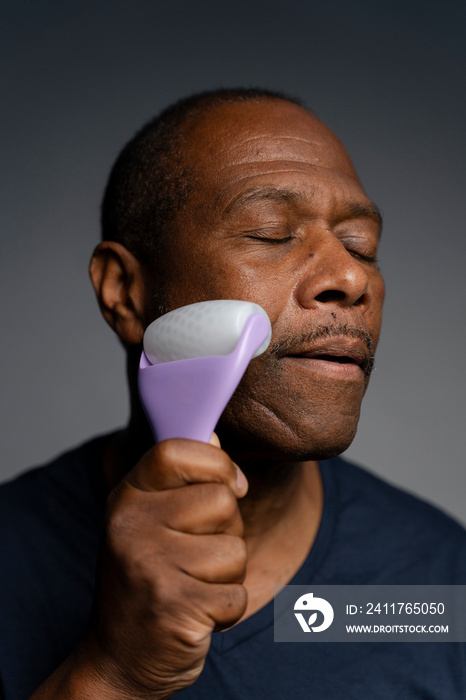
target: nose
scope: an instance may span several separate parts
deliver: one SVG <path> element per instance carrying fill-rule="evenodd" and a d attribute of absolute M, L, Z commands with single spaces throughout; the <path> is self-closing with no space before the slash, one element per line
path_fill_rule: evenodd
<path fill-rule="evenodd" d="M 302 277 L 295 289 L 296 300 L 301 307 L 312 309 L 321 305 L 334 304 L 344 308 L 358 307 L 362 314 L 366 312 L 370 304 L 370 298 L 369 277 L 361 261 L 345 248 L 341 241 L 332 233 L 327 230 L 317 246 L 314 238 L 311 254 L 307 253 L 307 264 L 304 265 Z"/>

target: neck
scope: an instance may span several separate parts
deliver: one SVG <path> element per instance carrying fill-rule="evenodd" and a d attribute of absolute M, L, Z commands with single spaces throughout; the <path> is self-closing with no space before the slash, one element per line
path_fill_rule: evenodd
<path fill-rule="evenodd" d="M 247 463 L 237 460 L 248 478 L 249 488 L 247 495 L 238 502 L 244 525 L 244 535 L 248 556 L 246 576 L 243 583 L 248 593 L 248 603 L 243 619 L 252 615 L 274 597 L 274 586 L 282 586 L 289 583 L 305 561 L 314 542 L 320 523 L 323 506 L 323 491 L 319 468 L 316 461 L 298 462 L 272 462 L 268 460 L 261 462 Z"/>
<path fill-rule="evenodd" d="M 243 468 L 249 483 L 248 494 L 239 502 L 244 524 L 245 538 L 253 540 L 259 538 L 276 529 L 279 524 L 292 516 L 296 511 L 296 504 L 301 500 L 303 488 L 307 491 L 307 485 L 309 481 L 309 473 L 318 474 L 317 464 L 312 462 L 279 463 L 264 462 Z"/>

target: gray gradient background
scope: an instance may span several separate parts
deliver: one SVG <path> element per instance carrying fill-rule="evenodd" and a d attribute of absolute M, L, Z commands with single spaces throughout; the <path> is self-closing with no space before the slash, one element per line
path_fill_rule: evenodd
<path fill-rule="evenodd" d="M 465 419 L 465 219 L 466 15 L 464 1 L 361 2 L 156 0 L 78 2 L 18 0 L 1 4 L 2 99 L 1 314 L 1 475 L 4 479 L 92 435 L 124 424 L 128 414 L 123 352 L 101 318 L 87 278 L 87 262 L 98 237 L 99 202 L 109 168 L 121 146 L 141 124 L 169 102 L 192 91 L 226 85 L 259 85 L 299 95 L 339 134 L 352 156 L 368 193 L 378 204 L 386 217 L 380 263 L 388 285 L 384 327 L 376 370 L 365 402 L 358 437 L 348 453 L 353 459 L 432 501 L 466 522 L 464 453 Z"/>

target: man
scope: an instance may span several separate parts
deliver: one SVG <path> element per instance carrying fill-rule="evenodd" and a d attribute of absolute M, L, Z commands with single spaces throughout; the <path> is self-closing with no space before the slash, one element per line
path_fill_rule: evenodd
<path fill-rule="evenodd" d="M 132 417 L 127 430 L 101 438 L 2 489 L 4 577 L 1 592 L 7 626 L 0 642 L 0 671 L 5 699 L 34 698 L 225 698 L 461 698 L 466 692 L 464 646 L 457 644 L 273 644 L 273 586 L 291 583 L 466 584 L 466 536 L 461 527 L 439 512 L 337 457 L 353 440 L 380 330 L 384 285 L 376 260 L 381 221 L 377 207 L 367 197 L 343 146 L 329 129 L 296 102 L 266 91 L 237 90 L 208 93 L 180 102 L 144 128 L 122 152 L 112 172 L 103 203 L 103 240 L 94 253 L 89 270 L 103 315 L 127 348 Z M 223 415 L 210 445 L 184 440 L 168 440 L 155 447 L 136 394 L 135 379 L 144 329 L 159 314 L 190 303 L 223 297 L 258 302 L 269 314 L 273 331 L 270 348 L 252 362 Z"/>

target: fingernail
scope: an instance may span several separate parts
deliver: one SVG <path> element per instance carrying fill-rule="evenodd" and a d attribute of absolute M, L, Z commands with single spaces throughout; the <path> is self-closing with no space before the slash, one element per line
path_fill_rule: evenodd
<path fill-rule="evenodd" d="M 211 437 L 210 439 L 210 443 L 218 447 L 221 447 L 220 441 L 216 433 L 214 432 Z"/>
<path fill-rule="evenodd" d="M 240 490 L 244 490 L 248 485 L 248 482 L 244 474 L 241 470 L 237 465 L 235 465 L 236 469 L 236 482 L 237 486 Z"/>

